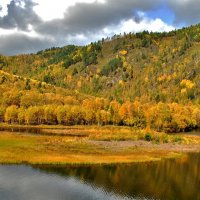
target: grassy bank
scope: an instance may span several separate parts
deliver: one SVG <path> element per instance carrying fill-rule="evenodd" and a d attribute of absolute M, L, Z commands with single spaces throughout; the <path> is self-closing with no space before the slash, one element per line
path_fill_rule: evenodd
<path fill-rule="evenodd" d="M 160 132 L 159 133 L 155 131 L 151 130 L 136 129 L 136 128 L 125 126 L 79 126 L 81 125 L 74 126 L 52 125 L 34 125 L 36 126 L 28 125 L 23 125 L 0 123 L 0 130 L 15 132 L 23 132 L 43 135 L 54 136 L 64 136 L 81 137 L 85 137 L 91 140 L 104 141 L 125 141 L 130 140 L 134 141 L 139 140 L 145 140 L 155 142 L 155 143 L 182 142 L 183 138 L 177 135 L 171 135 Z"/>
<path fill-rule="evenodd" d="M 175 157 L 180 156 L 182 152 L 193 151 L 200 151 L 200 138 L 197 136 L 180 136 L 178 140 L 176 136 L 171 136 L 161 133 L 148 132 L 151 136 L 151 141 L 145 141 L 146 134 L 147 134 L 145 130 L 136 130 L 124 127 L 95 127 L 75 126 L 71 127 L 57 126 L 37 126 L 32 128 L 41 129 L 43 130 L 38 134 L 30 133 L 32 134 L 6 131 L 0 132 L 0 163 L 18 163 L 41 164 L 88 164 L 123 163 L 157 161 L 163 158 Z M 14 130 L 17 126 L 8 126 Z M 5 124 L 1 124 L 0 127 L 5 127 Z M 23 128 L 30 128 L 26 126 Z"/>

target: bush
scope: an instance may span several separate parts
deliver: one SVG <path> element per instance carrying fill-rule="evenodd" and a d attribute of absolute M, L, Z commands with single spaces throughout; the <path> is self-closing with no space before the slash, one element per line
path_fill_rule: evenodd
<path fill-rule="evenodd" d="M 146 133 L 145 136 L 145 140 L 147 141 L 151 141 L 152 139 L 152 137 L 150 133 Z"/>
<path fill-rule="evenodd" d="M 110 72 L 112 72 L 116 70 L 117 68 L 122 67 L 123 63 L 121 59 L 119 58 L 115 58 L 111 60 L 110 60 L 108 64 L 104 66 L 101 70 L 101 74 L 105 76 L 108 76 Z"/>

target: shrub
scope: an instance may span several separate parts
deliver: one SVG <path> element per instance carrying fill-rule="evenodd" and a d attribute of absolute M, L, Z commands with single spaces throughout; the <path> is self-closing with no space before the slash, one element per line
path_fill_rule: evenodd
<path fill-rule="evenodd" d="M 122 67 L 123 63 L 121 59 L 119 58 L 115 58 L 111 60 L 110 60 L 108 64 L 104 66 L 101 70 L 101 74 L 105 76 L 108 76 L 110 72 L 112 72 L 116 70 L 117 68 Z"/>
<path fill-rule="evenodd" d="M 152 137 L 150 133 L 146 133 L 145 136 L 145 140 L 147 141 L 151 141 L 152 139 Z"/>

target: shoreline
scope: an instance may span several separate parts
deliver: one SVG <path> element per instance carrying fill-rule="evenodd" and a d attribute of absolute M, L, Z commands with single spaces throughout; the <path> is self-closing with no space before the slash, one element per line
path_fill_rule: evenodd
<path fill-rule="evenodd" d="M 134 132 L 134 129 L 124 127 L 118 128 L 120 127 L 96 127 L 94 126 L 90 127 L 86 126 L 66 127 L 45 126 L 43 130 L 47 130 L 48 134 L 40 134 L 18 132 L 0 131 L 0 164 L 9 164 L 52 165 L 102 165 L 123 164 L 160 161 L 161 159 L 176 158 L 186 155 L 188 153 L 200 153 L 200 137 L 192 135 L 182 135 L 180 140 L 171 140 L 165 143 L 161 140 L 157 141 L 158 138 L 152 141 L 146 141 L 138 138 L 141 136 L 142 132 Z M 84 135 L 84 137 L 80 137 L 80 133 Z M 48 130 L 52 130 L 49 133 Z"/>

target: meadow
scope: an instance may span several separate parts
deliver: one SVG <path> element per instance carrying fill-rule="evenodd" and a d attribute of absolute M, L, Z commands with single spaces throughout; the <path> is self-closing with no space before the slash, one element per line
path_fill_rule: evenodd
<path fill-rule="evenodd" d="M 182 156 L 187 152 L 200 152 L 200 136 L 179 134 L 181 135 L 174 135 L 163 133 L 158 133 L 154 131 L 142 130 L 135 129 L 128 127 L 104 126 L 50 126 L 46 125 L 34 126 L 25 126 L 1 124 L 0 129 L 5 131 L 0 131 L 0 163 L 5 164 L 19 164 L 23 163 L 32 164 L 105 164 L 124 163 L 158 161 L 164 158 L 170 158 Z"/>

